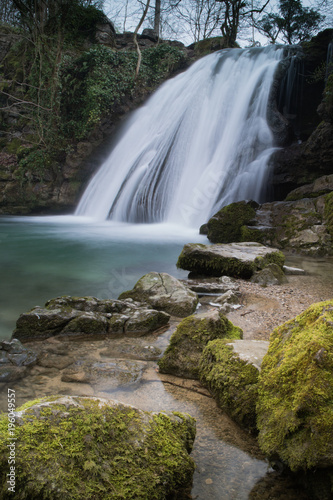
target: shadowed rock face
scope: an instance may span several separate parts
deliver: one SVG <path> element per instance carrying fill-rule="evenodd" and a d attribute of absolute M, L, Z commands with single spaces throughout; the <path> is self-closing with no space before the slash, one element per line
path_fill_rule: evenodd
<path fill-rule="evenodd" d="M 130 299 L 122 301 L 116 300 L 100 300 L 93 297 L 75 297 L 65 296 L 48 301 L 44 308 L 36 307 L 20 316 L 17 322 L 13 337 L 23 340 L 29 340 L 48 337 L 56 335 L 67 335 L 71 336 L 80 335 L 136 335 L 140 336 L 153 331 L 167 324 L 170 318 L 169 314 L 162 311 L 157 311 Z"/>
<path fill-rule="evenodd" d="M 186 317 L 194 312 L 198 302 L 197 295 L 181 282 L 167 273 L 162 273 L 152 272 L 143 276 L 136 284 L 132 290 L 124 292 L 119 296 L 120 301 L 127 298 L 146 302 L 155 309 L 164 311 L 174 316 L 181 317 Z"/>
<path fill-rule="evenodd" d="M 195 436 L 195 421 L 191 416 L 176 412 L 151 413 L 118 402 L 99 398 L 61 396 L 36 400 L 18 409 L 16 413 L 15 442 L 20 451 L 16 456 L 16 468 L 15 487 L 25 498 L 45 498 L 51 500 L 79 500 L 83 498 L 101 500 L 105 498 L 120 499 L 126 498 L 163 500 L 176 491 L 190 485 L 194 469 L 194 463 L 189 454 L 192 448 Z M 7 416 L 0 419 L 0 463 L 2 469 L 6 467 L 8 455 L 8 420 Z M 10 498 L 11 492 L 7 490 L 6 479 L 4 474 L 1 488 L 4 498 Z"/>
<path fill-rule="evenodd" d="M 209 276 L 220 276 L 225 275 L 234 277 L 247 279 L 251 277 L 255 271 L 262 269 L 272 262 L 282 268 L 284 263 L 284 257 L 282 253 L 275 248 L 269 248 L 254 242 L 245 242 L 243 243 L 238 243 L 207 245 L 193 243 L 185 245 L 178 259 L 177 267 L 191 271 L 193 273 Z"/>

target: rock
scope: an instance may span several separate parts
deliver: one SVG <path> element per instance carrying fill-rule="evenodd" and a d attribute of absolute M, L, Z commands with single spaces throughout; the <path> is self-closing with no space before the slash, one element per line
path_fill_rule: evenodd
<path fill-rule="evenodd" d="M 224 274 L 229 276 L 246 279 L 250 278 L 256 271 L 262 269 L 271 263 L 275 263 L 282 268 L 284 263 L 284 257 L 282 253 L 275 248 L 269 248 L 254 242 L 246 242 L 244 243 L 238 243 L 207 245 L 192 243 L 185 245 L 178 259 L 177 266 L 195 273 L 211 276 L 220 276 Z"/>
<path fill-rule="evenodd" d="M 146 38 L 154 42 L 158 42 L 159 37 L 155 30 L 154 29 L 146 28 L 145 28 L 140 36 L 141 39 L 145 39 Z"/>
<path fill-rule="evenodd" d="M 243 227 L 250 225 L 256 214 L 256 209 L 260 206 L 255 201 L 242 201 L 233 203 L 224 207 L 212 217 L 202 229 L 204 232 L 200 234 L 207 234 L 208 239 L 213 243 L 230 243 L 244 241 L 242 234 Z"/>
<path fill-rule="evenodd" d="M 275 285 L 286 283 L 287 279 L 284 273 L 283 269 L 276 264 L 273 263 L 268 265 L 263 269 L 259 271 L 255 272 L 251 279 L 252 282 L 257 283 L 262 286 Z"/>
<path fill-rule="evenodd" d="M 242 338 L 242 330 L 234 325 L 223 315 L 216 310 L 213 310 L 199 315 L 193 315 L 182 320 L 174 333 L 170 339 L 170 343 L 163 356 L 158 362 L 160 373 L 167 373 L 182 377 L 195 379 L 199 379 L 199 361 L 203 350 L 207 343 L 213 339 L 230 338 Z"/>
<path fill-rule="evenodd" d="M 10 341 L 5 340 L 0 342 L 0 382 L 9 382 L 18 380 L 27 374 L 28 368 L 36 364 L 38 356 L 33 350 L 25 348 L 17 338 Z"/>
<path fill-rule="evenodd" d="M 155 309 L 164 311 L 174 316 L 183 317 L 190 315 L 195 311 L 198 300 L 197 295 L 181 282 L 175 278 L 166 273 L 150 272 L 142 277 L 135 285 L 133 289 L 122 293 L 119 297 L 120 300 L 131 298 L 135 300 L 146 302 Z"/>
<path fill-rule="evenodd" d="M 40 498 L 72 500 L 109 498 L 164 499 L 173 494 L 179 489 L 190 485 L 194 469 L 194 463 L 189 454 L 192 448 L 195 435 L 195 421 L 190 416 L 176 412 L 155 413 L 143 411 L 131 406 L 100 398 L 63 396 L 36 400 L 23 406 L 16 411 L 15 441 L 9 443 L 21 451 L 16 453 L 15 488 L 24 498 Z M 0 429 L 0 466 L 4 471 L 8 466 L 8 415 L 2 417 Z M 4 498 L 9 498 L 11 492 L 7 492 L 7 477 L 3 475 L 1 489 L 5 494 Z"/>
<path fill-rule="evenodd" d="M 290 192 L 287 197 L 285 201 L 293 201 L 305 198 L 314 198 L 333 191 L 333 174 L 317 178 L 313 183 L 304 185 Z"/>
<path fill-rule="evenodd" d="M 277 456 L 293 471 L 329 467 L 333 467 L 333 443 L 332 439 L 333 419 L 332 403 L 333 399 L 333 300 L 314 304 L 300 315 L 275 329 L 271 335 L 269 349 L 263 360 L 258 386 L 259 395 L 257 409 L 260 448 L 269 456 Z"/>
<path fill-rule="evenodd" d="M 187 287 L 198 294 L 205 293 L 203 294 L 219 293 L 223 293 L 227 292 L 231 290 L 235 292 L 239 291 L 239 286 L 237 282 L 232 278 L 228 276 L 223 276 L 219 278 L 206 278 L 194 280 L 194 279 L 183 280 Z"/>
<path fill-rule="evenodd" d="M 210 389 L 220 407 L 236 422 L 243 427 L 252 432 L 256 433 L 256 405 L 258 396 L 257 383 L 262 359 L 266 353 L 268 348 L 268 342 L 262 341 L 235 340 L 231 341 L 218 339 L 208 343 L 204 350 L 201 358 L 199 367 L 200 381 Z"/>
<path fill-rule="evenodd" d="M 117 300 L 100 300 L 94 297 L 79 297 L 63 296 L 48 301 L 44 308 L 36 307 L 19 317 L 13 336 L 22 340 L 45 338 L 57 335 L 67 335 L 71 336 L 80 335 L 143 335 L 154 331 L 168 323 L 170 316 L 164 312 L 151 309 L 144 304 L 128 300 L 121 301 Z"/>

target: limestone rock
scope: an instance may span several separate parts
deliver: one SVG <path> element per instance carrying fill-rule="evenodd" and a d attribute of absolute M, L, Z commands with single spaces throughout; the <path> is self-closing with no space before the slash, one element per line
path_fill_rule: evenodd
<path fill-rule="evenodd" d="M 332 439 L 333 419 L 333 356 L 333 300 L 314 304 L 300 315 L 275 329 L 271 335 L 269 349 L 263 360 L 258 387 L 259 396 L 257 408 L 259 436 L 259 443 L 263 451 L 269 456 L 277 456 L 294 471 L 333 466 L 333 443 Z"/>
<path fill-rule="evenodd" d="M 194 463 L 189 454 L 192 448 L 195 435 L 195 421 L 190 416 L 176 412 L 151 413 L 118 402 L 97 398 L 61 396 L 50 398 L 45 398 L 26 404 L 16 412 L 15 445 L 21 452 L 16 454 L 16 467 L 15 488 L 22 497 L 72 500 L 109 498 L 116 499 L 126 498 L 163 500 L 180 489 L 190 485 L 194 469 Z M 8 419 L 6 414 L 0 421 L 0 468 L 4 470 L 8 467 Z M 2 498 L 11 498 L 12 494 L 7 487 L 7 477 L 3 475 L 1 484 Z"/>
<path fill-rule="evenodd" d="M 284 263 L 284 257 L 282 253 L 275 248 L 269 248 L 254 242 L 246 242 L 244 243 L 238 243 L 207 245 L 192 243 L 185 245 L 178 259 L 177 266 L 195 273 L 211 276 L 220 276 L 224 274 L 229 276 L 246 279 L 251 277 L 255 271 L 262 269 L 271 263 L 275 263 L 282 268 Z"/>
<path fill-rule="evenodd" d="M 262 341 L 235 340 L 231 341 L 218 339 L 208 343 L 203 352 L 200 362 L 199 370 L 201 382 L 209 388 L 214 396 L 218 404 L 231 418 L 251 432 L 256 432 L 256 406 L 258 395 L 257 383 L 262 359 L 266 353 L 268 348 L 268 342 Z"/>
<path fill-rule="evenodd" d="M 177 279 L 166 273 L 150 272 L 142 277 L 135 285 L 133 289 L 122 293 L 119 297 L 120 300 L 131 298 L 135 300 L 147 302 L 153 309 L 161 310 L 178 317 L 184 317 L 190 315 L 195 311 L 198 300 L 196 293 L 192 291 L 185 285 Z"/>
<path fill-rule="evenodd" d="M 183 319 L 170 339 L 170 343 L 163 356 L 158 363 L 161 372 L 183 377 L 196 379 L 199 378 L 199 361 L 203 350 L 207 343 L 213 339 L 230 338 L 242 338 L 242 330 L 234 325 L 223 315 L 216 310 L 214 310 L 198 315 L 193 315 L 187 318 Z"/>
<path fill-rule="evenodd" d="M 63 296 L 48 301 L 44 308 L 36 307 L 19 317 L 13 336 L 22 340 L 42 338 L 58 335 L 130 335 L 142 335 L 152 332 L 168 323 L 170 316 L 162 311 L 157 311 L 130 299 L 122 301 L 116 300 L 100 300 L 94 297 L 79 297 Z"/>
<path fill-rule="evenodd" d="M 184 283 L 193 291 L 199 294 L 203 293 L 205 294 L 218 293 L 222 294 L 232 290 L 236 294 L 239 290 L 239 285 L 236 280 L 228 276 L 221 276 L 223 277 L 215 278 L 187 279 Z"/>

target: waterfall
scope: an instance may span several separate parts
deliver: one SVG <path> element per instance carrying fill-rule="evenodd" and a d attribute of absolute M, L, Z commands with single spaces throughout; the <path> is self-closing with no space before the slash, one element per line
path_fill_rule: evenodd
<path fill-rule="evenodd" d="M 76 210 L 76 214 L 102 219 L 132 222 L 168 222 L 198 227 L 225 204 L 245 199 L 253 199 L 261 203 L 268 172 L 268 161 L 274 149 L 273 136 L 266 119 L 267 105 L 275 71 L 283 55 L 283 48 L 270 47 L 260 48 L 223 50 L 204 57 L 192 65 L 188 70 L 163 84 L 147 102 L 144 106 L 137 110 L 125 124 L 119 139 L 106 161 L 91 180 Z"/>

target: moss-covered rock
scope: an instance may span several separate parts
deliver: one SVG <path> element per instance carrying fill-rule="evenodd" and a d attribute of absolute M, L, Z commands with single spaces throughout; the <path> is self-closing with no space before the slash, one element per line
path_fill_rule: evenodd
<path fill-rule="evenodd" d="M 26 313 L 19 315 L 13 337 L 26 341 L 32 339 L 41 339 L 57 335 L 117 335 L 121 334 L 128 335 L 143 335 L 151 332 L 167 324 L 170 317 L 167 313 L 149 308 L 144 304 L 130 300 L 100 300 L 94 297 L 79 297 L 63 296 L 48 301 L 44 308 L 36 307 Z"/>
<path fill-rule="evenodd" d="M 20 408 L 16 413 L 15 440 L 8 440 L 8 416 L 0 418 L 0 444 L 1 498 L 41 498 L 49 500 L 96 500 L 109 499 L 161 500 L 182 487 L 190 484 L 194 469 L 194 462 L 189 456 L 195 436 L 195 421 L 190 416 L 176 412 L 170 413 L 150 413 L 116 402 L 95 398 L 62 396 L 33 401 Z M 9 443 L 17 448 L 15 470 L 15 494 L 8 490 L 7 482 Z"/>
<path fill-rule="evenodd" d="M 258 395 L 258 391 L 257 387 L 261 360 L 268 347 L 268 342 L 254 341 L 231 341 L 218 339 L 208 343 L 203 352 L 199 365 L 200 381 L 210 389 L 214 396 L 219 406 L 236 422 L 243 427 L 252 432 L 256 432 L 256 407 Z"/>
<path fill-rule="evenodd" d="M 287 279 L 282 268 L 273 263 L 272 264 L 268 264 L 265 268 L 259 271 L 255 272 L 251 279 L 252 282 L 260 284 L 261 286 L 274 285 L 282 284 L 287 282 Z"/>
<path fill-rule="evenodd" d="M 204 225 L 208 239 L 213 243 L 226 243 L 239 242 L 243 241 L 243 228 L 252 224 L 256 214 L 256 210 L 259 206 L 255 201 L 241 201 L 233 203 L 224 207 L 211 218 L 206 225 Z"/>
<path fill-rule="evenodd" d="M 129 298 L 134 300 L 147 302 L 150 306 L 158 310 L 161 310 L 178 317 L 185 317 L 191 314 L 195 311 L 198 302 L 198 298 L 195 292 L 191 291 L 187 286 L 169 274 L 165 273 L 150 272 L 139 279 L 132 290 L 121 293 L 118 299 L 123 300 Z"/>
<path fill-rule="evenodd" d="M 158 363 L 161 373 L 168 373 L 187 378 L 199 379 L 199 361 L 203 350 L 209 341 L 222 338 L 237 339 L 242 338 L 242 330 L 234 325 L 222 314 L 215 310 L 201 315 L 193 315 L 187 318 L 183 319 L 170 339 L 170 343 L 162 358 Z"/>
<path fill-rule="evenodd" d="M 188 270 L 194 273 L 210 276 L 220 276 L 225 275 L 234 277 L 247 279 L 251 277 L 255 271 L 262 269 L 271 263 L 276 263 L 282 270 L 284 263 L 284 254 L 275 248 L 269 248 L 254 242 L 239 243 L 207 245 L 194 243 L 186 244 L 178 258 L 177 267 Z"/>
<path fill-rule="evenodd" d="M 332 439 L 333 419 L 333 300 L 313 305 L 296 318 L 275 329 L 271 335 L 269 350 L 263 360 L 258 386 L 259 396 L 257 408 L 259 435 L 259 443 L 263 451 L 270 456 L 277 456 L 293 470 L 306 469 L 321 467 L 333 467 L 333 443 Z"/>

